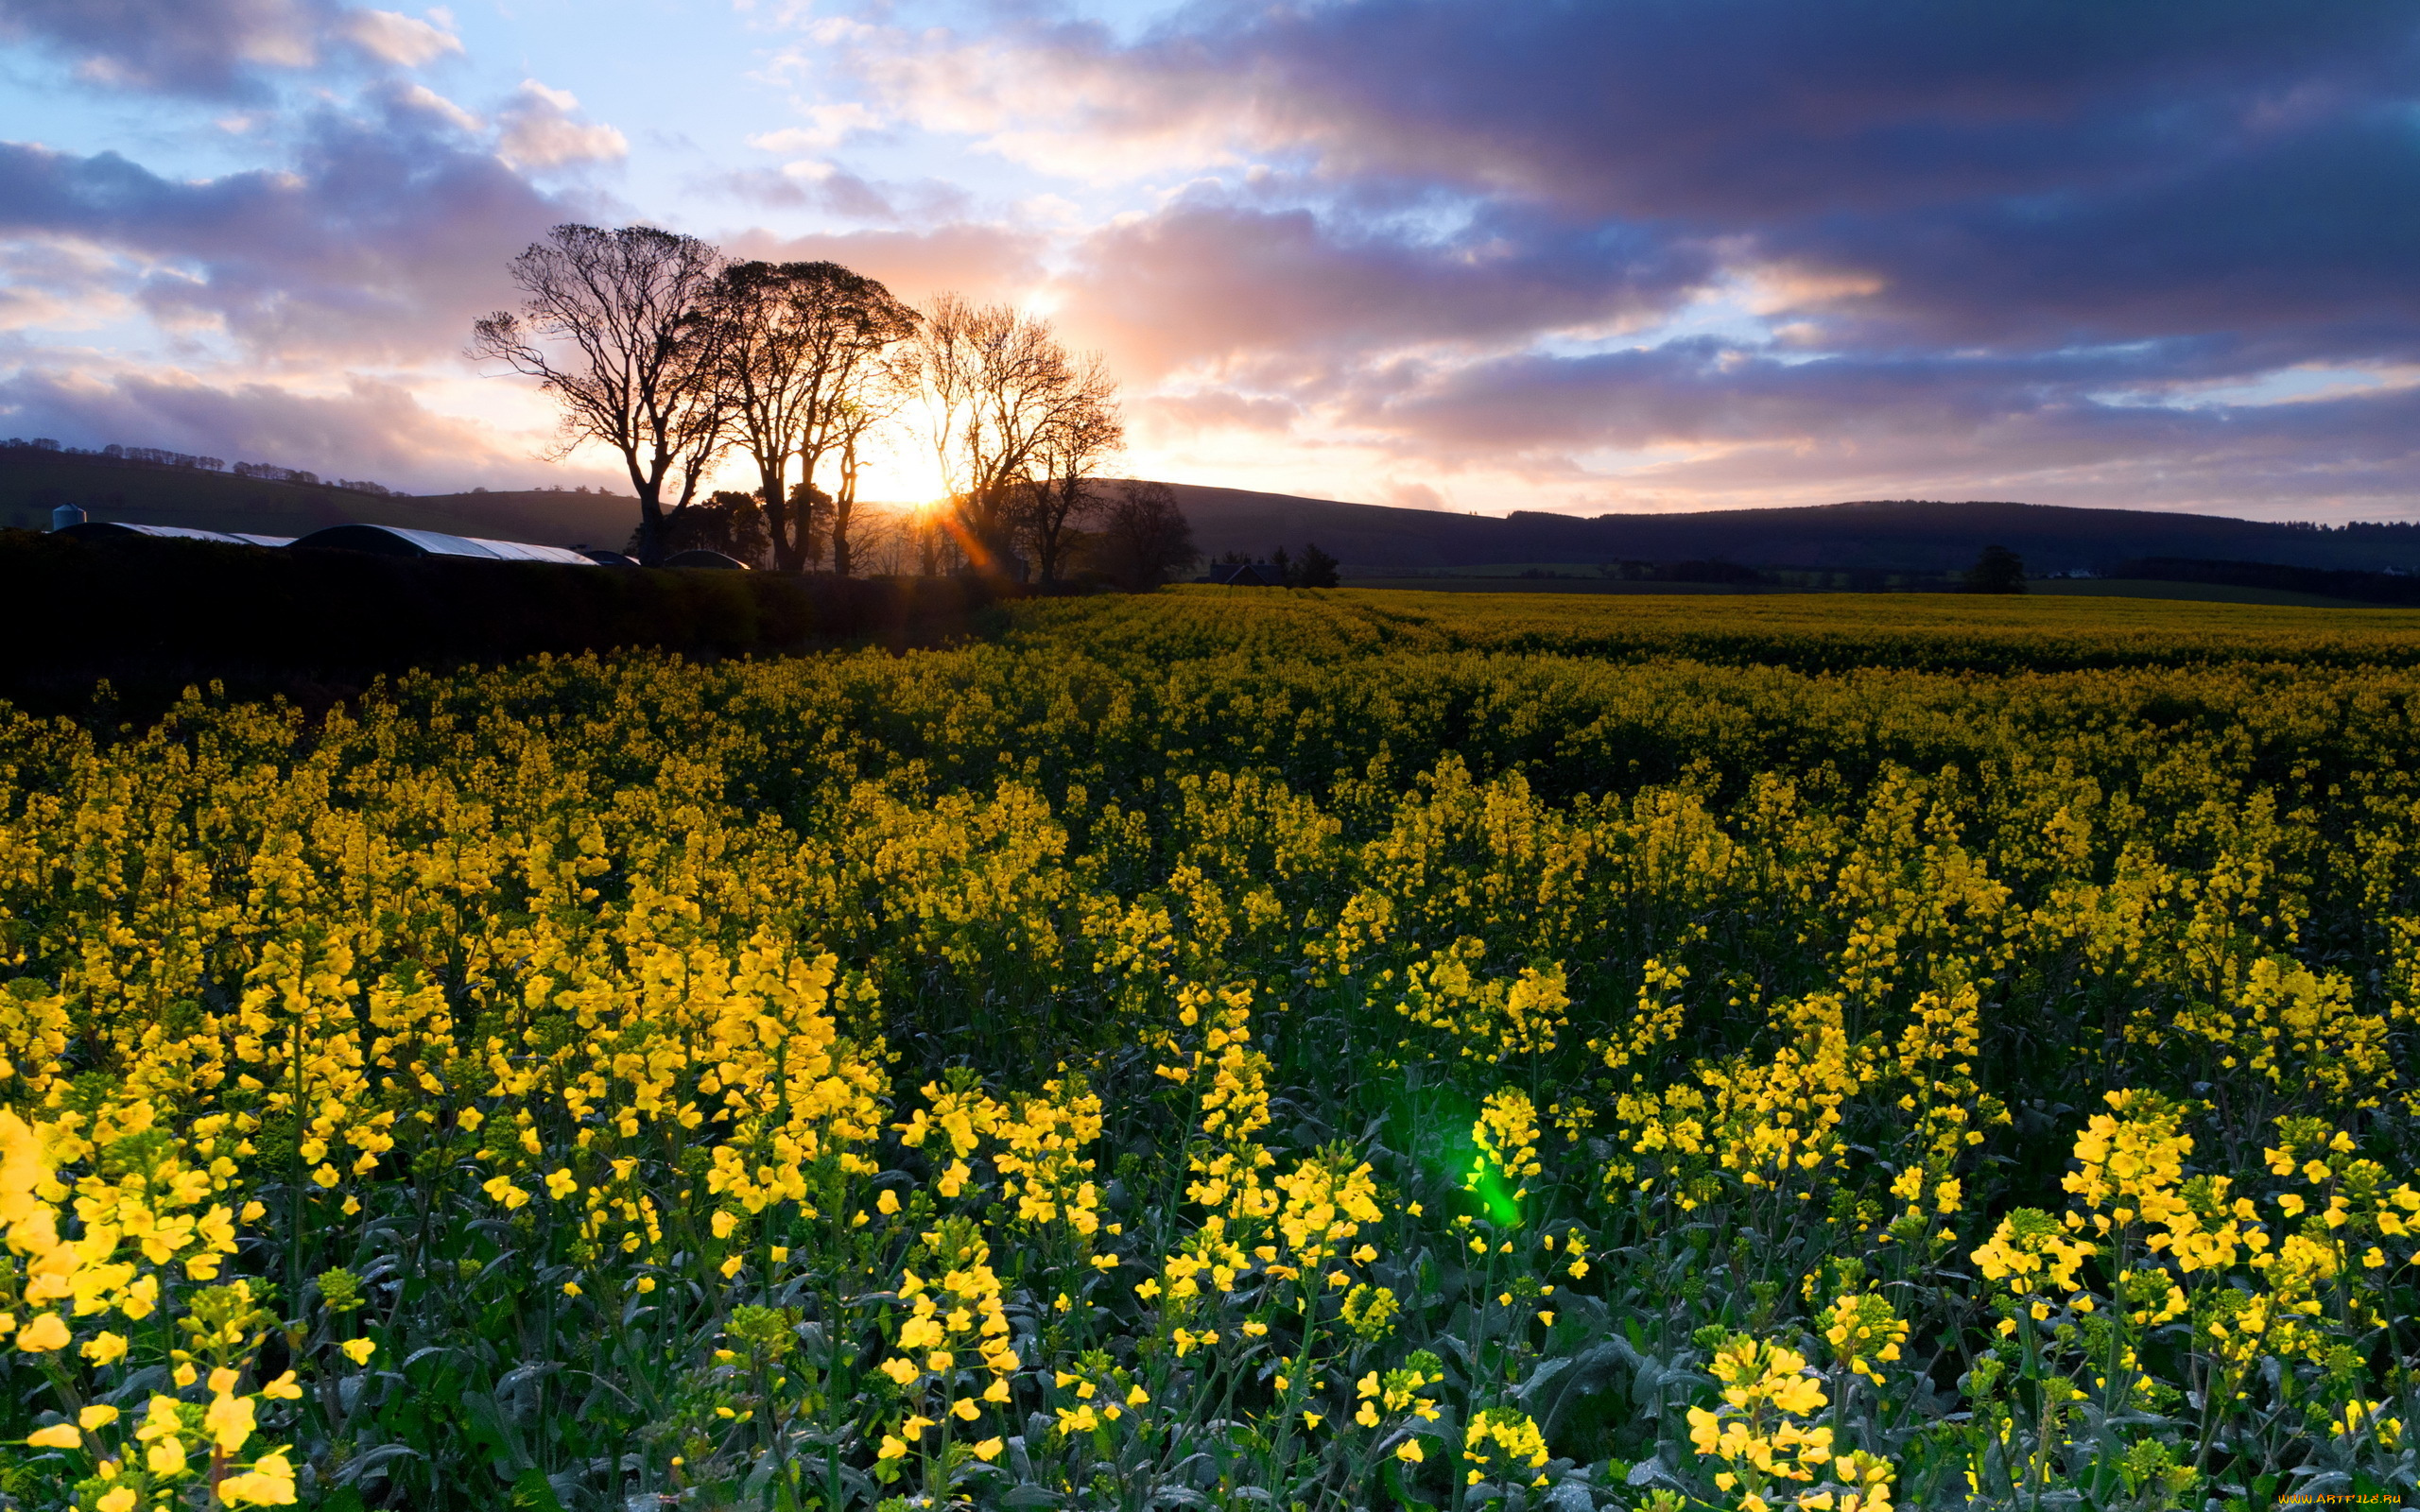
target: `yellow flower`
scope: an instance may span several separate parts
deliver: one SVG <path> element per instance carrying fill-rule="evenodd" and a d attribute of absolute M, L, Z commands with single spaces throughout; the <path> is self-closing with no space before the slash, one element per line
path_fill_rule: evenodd
<path fill-rule="evenodd" d="M 74 1449 L 82 1447 L 82 1435 L 75 1424 L 61 1423 L 37 1430 L 24 1441 L 30 1447 L 41 1448 Z"/>
<path fill-rule="evenodd" d="M 342 1342 L 338 1347 L 341 1352 L 356 1366 L 366 1364 L 375 1350 L 374 1341 L 367 1338 L 357 1338 Z"/>
<path fill-rule="evenodd" d="M 247 1472 L 222 1479 L 217 1489 L 220 1499 L 229 1505 L 292 1505 L 296 1501 L 294 1474 L 283 1450 L 256 1460 Z"/>
<path fill-rule="evenodd" d="M 238 1452 L 254 1431 L 256 1423 L 254 1404 L 251 1398 L 222 1393 L 216 1397 L 205 1411 L 203 1421 L 204 1432 L 210 1435 L 219 1454 L 231 1456 Z"/>
<path fill-rule="evenodd" d="M 1004 1452 L 1005 1444 L 1001 1437 L 995 1436 L 977 1443 L 972 1449 L 978 1459 L 988 1463 L 995 1459 Z"/>
<path fill-rule="evenodd" d="M 1399 1459 L 1411 1464 L 1418 1464 L 1424 1462 L 1426 1455 L 1417 1438 L 1406 1438 L 1394 1451 L 1395 1456 Z"/>
<path fill-rule="evenodd" d="M 16 1339 L 17 1349 L 28 1352 L 49 1352 L 64 1348 L 71 1340 L 70 1331 L 56 1314 L 44 1314 L 21 1328 Z"/>

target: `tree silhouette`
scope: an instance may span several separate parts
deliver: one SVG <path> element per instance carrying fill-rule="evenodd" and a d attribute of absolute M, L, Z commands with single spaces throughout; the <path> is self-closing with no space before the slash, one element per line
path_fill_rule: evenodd
<path fill-rule="evenodd" d="M 1173 490 L 1164 484 L 1130 481 L 1118 485 L 1106 509 L 1098 549 L 1103 567 L 1112 579 L 1130 592 L 1150 592 L 1199 558 L 1189 524 L 1177 506 Z"/>
<path fill-rule="evenodd" d="M 715 248 L 698 238 L 638 225 L 613 230 L 565 223 L 512 261 L 510 276 L 526 296 L 520 312 L 497 312 L 475 323 L 471 355 L 501 360 L 522 374 L 538 378 L 562 408 L 562 426 L 553 455 L 558 459 L 586 440 L 601 441 L 621 455 L 640 502 L 638 550 L 643 562 L 662 560 L 667 483 L 675 486 L 671 514 L 687 507 L 717 455 L 729 443 L 729 395 L 720 368 L 722 326 L 702 312 L 723 261 Z M 569 348 L 562 360 L 542 342 Z"/>
<path fill-rule="evenodd" d="M 1307 588 L 1333 588 L 1338 586 L 1340 561 L 1314 543 L 1306 543 L 1291 576 L 1293 585 Z"/>
<path fill-rule="evenodd" d="M 2014 552 L 2001 545 L 1986 545 L 1967 576 L 1968 592 L 1983 593 L 2022 593 L 2026 592 L 2025 571 L 2021 558 Z"/>

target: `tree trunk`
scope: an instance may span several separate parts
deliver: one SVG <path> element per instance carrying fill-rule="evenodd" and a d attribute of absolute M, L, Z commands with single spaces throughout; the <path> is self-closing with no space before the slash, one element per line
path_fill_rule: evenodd
<path fill-rule="evenodd" d="M 786 573 L 799 573 L 804 554 L 805 535 L 811 522 L 804 520 L 796 521 L 795 532 L 786 488 L 786 456 L 775 457 L 769 462 L 761 455 L 756 457 L 760 470 L 761 489 L 776 570 Z"/>
<path fill-rule="evenodd" d="M 630 471 L 640 507 L 641 519 L 638 534 L 638 554 L 641 564 L 649 567 L 660 565 L 665 555 L 666 523 L 661 503 L 662 479 L 660 473 L 651 476 L 640 470 L 633 457 L 631 462 Z"/>

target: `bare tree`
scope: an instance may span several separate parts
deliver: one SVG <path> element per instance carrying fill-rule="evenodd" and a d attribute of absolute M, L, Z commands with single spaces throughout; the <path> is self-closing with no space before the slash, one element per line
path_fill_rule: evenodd
<path fill-rule="evenodd" d="M 1070 408 L 1083 404 L 1077 370 L 1046 321 L 1022 315 L 1010 305 L 977 306 L 954 294 L 942 294 L 926 311 L 914 346 L 937 463 L 957 512 L 957 542 L 978 571 L 1002 572 L 1012 548 L 1017 504 L 1037 449 Z"/>
<path fill-rule="evenodd" d="M 838 446 L 849 411 L 885 348 L 911 334 L 917 317 L 878 283 L 831 262 L 770 264 L 752 261 L 729 267 L 716 285 L 715 310 L 725 329 L 724 368 L 742 446 L 756 463 L 773 537 L 776 565 L 796 572 L 809 558 L 814 521 L 794 513 L 793 502 L 816 497 L 819 463 Z M 786 487 L 787 463 L 795 455 L 801 462 L 800 490 Z"/>
<path fill-rule="evenodd" d="M 1065 565 L 1072 525 L 1098 513 L 1104 504 L 1095 485 L 1098 469 L 1123 446 L 1124 428 L 1116 404 L 1116 384 L 1098 354 L 1090 354 L 1074 369 L 1067 398 L 1045 426 L 1028 464 L 1019 524 L 1033 553 L 1041 582 L 1057 583 Z"/>
<path fill-rule="evenodd" d="M 1162 483 L 1128 481 L 1118 484 L 1107 508 L 1098 550 L 1106 570 L 1115 580 L 1131 592 L 1150 592 L 1199 558 L 1188 523 L 1176 504 L 1173 490 Z"/>
<path fill-rule="evenodd" d="M 641 225 L 612 230 L 566 223 L 511 263 L 511 277 L 527 297 L 519 312 L 498 312 L 475 323 L 471 355 L 503 360 L 518 372 L 538 378 L 564 411 L 554 456 L 594 438 L 621 454 L 639 499 L 641 559 L 653 563 L 663 556 L 666 485 L 678 477 L 672 513 L 685 507 L 728 437 L 729 407 L 719 370 L 720 324 L 704 317 L 701 308 L 722 264 L 719 252 L 700 239 Z M 572 354 L 560 366 L 543 343 L 567 343 Z"/>

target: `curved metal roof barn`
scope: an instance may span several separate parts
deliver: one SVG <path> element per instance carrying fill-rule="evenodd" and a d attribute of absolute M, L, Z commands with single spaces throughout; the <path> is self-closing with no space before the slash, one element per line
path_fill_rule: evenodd
<path fill-rule="evenodd" d="M 587 566 L 598 565 L 589 558 L 571 549 L 519 542 L 455 536 L 432 531 L 373 524 L 353 524 L 325 527 L 291 541 L 298 548 L 352 550 L 389 556 L 419 557 L 438 556 L 489 559 L 532 561 Z"/>
<path fill-rule="evenodd" d="M 108 538 L 113 536 L 135 535 L 156 538 L 197 540 L 223 543 L 273 547 L 282 547 L 292 543 L 294 538 L 250 533 L 215 531 L 176 526 L 111 522 L 85 521 L 60 528 L 55 533 L 79 539 Z"/>

